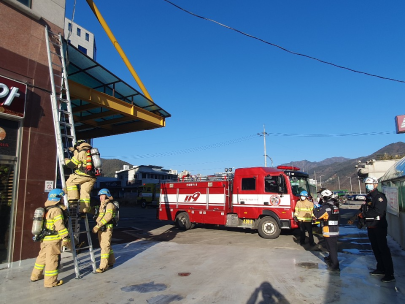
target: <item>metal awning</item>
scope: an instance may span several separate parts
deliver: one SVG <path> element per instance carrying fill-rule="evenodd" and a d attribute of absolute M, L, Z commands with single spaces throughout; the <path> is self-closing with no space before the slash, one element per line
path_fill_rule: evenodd
<path fill-rule="evenodd" d="M 148 130 L 165 126 L 165 118 L 172 116 L 166 111 L 147 98 L 141 93 L 120 79 L 98 63 L 81 52 L 69 43 L 67 46 L 68 50 L 68 68 L 69 90 L 71 96 L 72 110 L 74 114 L 76 137 L 85 139 L 94 138 L 139 131 Z"/>

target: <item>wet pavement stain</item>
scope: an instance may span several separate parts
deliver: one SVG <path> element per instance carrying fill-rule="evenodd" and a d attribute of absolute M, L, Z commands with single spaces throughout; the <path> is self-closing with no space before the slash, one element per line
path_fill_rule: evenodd
<path fill-rule="evenodd" d="M 147 300 L 147 303 L 150 304 L 168 304 L 174 301 L 179 301 L 183 299 L 183 297 L 179 295 L 160 295 L 158 296 L 157 296 Z"/>
<path fill-rule="evenodd" d="M 319 267 L 318 268 L 318 263 L 304 262 L 300 263 L 297 263 L 296 266 L 309 269 L 318 269 Z"/>
<path fill-rule="evenodd" d="M 145 293 L 158 291 L 162 291 L 167 289 L 167 286 L 164 284 L 155 284 L 154 282 L 151 282 L 147 283 L 135 285 L 132 285 L 124 287 L 121 288 L 122 291 L 128 292 L 137 291 L 135 292 Z"/>

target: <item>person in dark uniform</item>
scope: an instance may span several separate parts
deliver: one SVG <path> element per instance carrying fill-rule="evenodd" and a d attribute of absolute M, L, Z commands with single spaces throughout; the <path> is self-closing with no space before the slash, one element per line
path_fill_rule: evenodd
<path fill-rule="evenodd" d="M 320 193 L 321 195 L 322 205 L 315 203 L 313 212 L 315 217 L 321 221 L 322 232 L 326 243 L 326 247 L 329 253 L 329 256 L 325 257 L 325 261 L 329 264 L 328 270 L 335 272 L 339 272 L 340 270 L 338 256 L 338 249 L 337 244 L 339 232 L 339 210 L 334 201 L 332 197 L 333 193 L 329 189 L 325 189 Z"/>
<path fill-rule="evenodd" d="M 385 194 L 377 190 L 378 180 L 373 177 L 368 177 L 364 180 L 366 187 L 368 193 L 366 197 L 366 203 L 367 207 L 364 212 L 360 213 L 359 217 L 365 219 L 365 223 L 368 231 L 368 235 L 374 255 L 376 259 L 377 263 L 376 269 L 369 274 L 373 275 L 385 275 L 381 280 L 383 282 L 390 282 L 395 281 L 393 263 L 391 253 L 387 243 L 387 230 L 388 224 L 386 218 L 387 200 Z"/>

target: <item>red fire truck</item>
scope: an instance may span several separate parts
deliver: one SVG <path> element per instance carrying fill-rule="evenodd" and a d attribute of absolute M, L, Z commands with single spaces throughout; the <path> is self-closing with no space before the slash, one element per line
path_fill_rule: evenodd
<path fill-rule="evenodd" d="M 187 230 L 193 227 L 195 223 L 224 225 L 228 227 L 238 227 L 256 229 L 262 238 L 273 239 L 278 237 L 282 229 L 299 228 L 293 219 L 294 208 L 302 190 L 306 190 L 310 195 L 310 190 L 307 173 L 301 172 L 299 168 L 290 166 L 278 166 L 277 168 L 263 167 L 241 168 L 235 170 L 234 174 L 227 174 L 222 177 L 197 178 L 173 182 L 162 183 L 159 203 L 158 216 L 160 220 L 173 220 L 179 228 Z"/>

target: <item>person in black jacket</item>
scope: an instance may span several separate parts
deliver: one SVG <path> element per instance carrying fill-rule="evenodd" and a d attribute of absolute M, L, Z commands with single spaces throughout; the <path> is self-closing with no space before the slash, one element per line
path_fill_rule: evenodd
<path fill-rule="evenodd" d="M 329 189 L 325 189 L 320 193 L 321 195 L 322 205 L 315 203 L 313 211 L 315 217 L 321 221 L 322 232 L 326 243 L 326 247 L 330 255 L 323 259 L 329 264 L 328 270 L 335 272 L 340 272 L 338 254 L 338 244 L 337 244 L 339 232 L 339 210 L 334 199 L 332 198 L 333 194 Z"/>
<path fill-rule="evenodd" d="M 377 262 L 376 269 L 369 274 L 374 275 L 385 275 L 381 280 L 383 282 L 390 282 L 395 281 L 393 263 L 391 253 L 387 243 L 387 230 L 388 224 L 386 218 L 387 200 L 385 194 L 377 190 L 378 180 L 372 177 L 367 177 L 364 181 L 368 192 L 366 199 L 366 205 L 365 212 L 360 212 L 359 217 L 365 219 L 365 223 L 367 227 L 369 240 Z"/>

